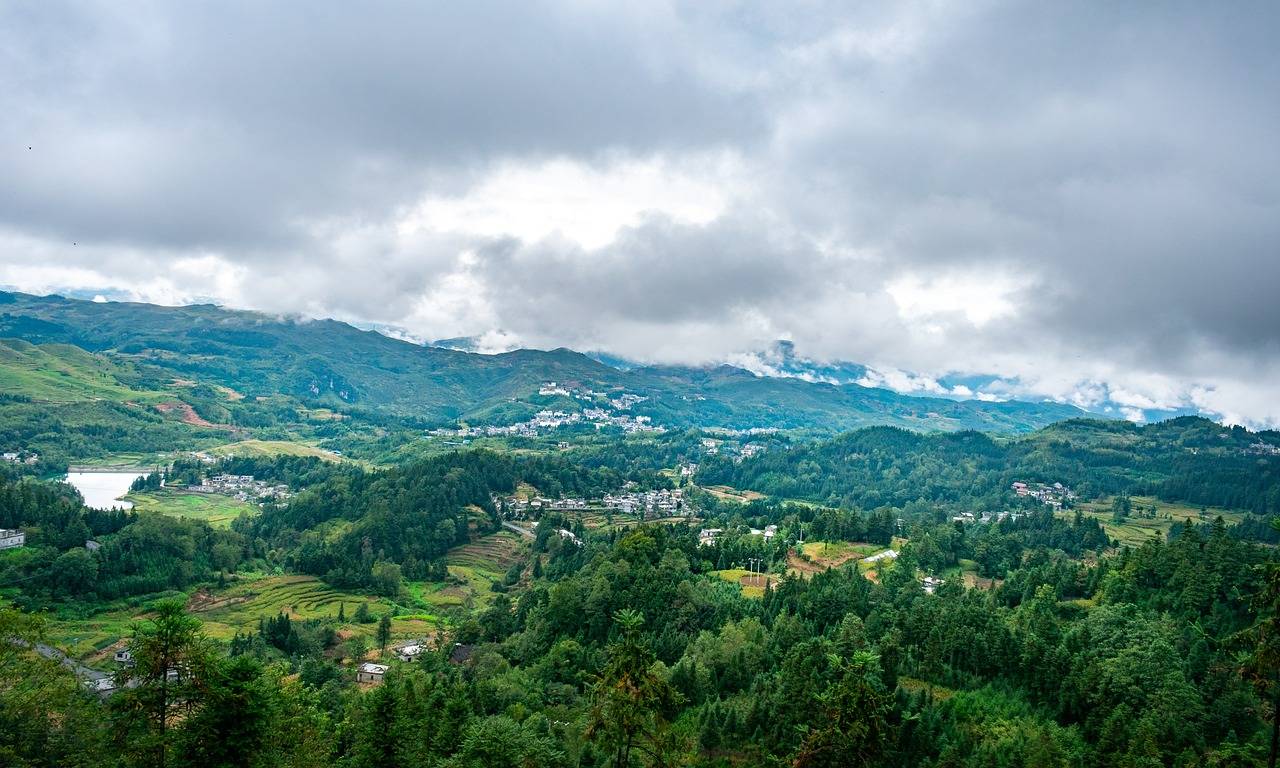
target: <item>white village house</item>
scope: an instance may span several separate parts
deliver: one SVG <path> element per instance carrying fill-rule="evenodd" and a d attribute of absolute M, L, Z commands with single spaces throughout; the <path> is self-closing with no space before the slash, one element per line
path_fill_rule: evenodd
<path fill-rule="evenodd" d="M 17 529 L 0 529 L 0 550 L 25 546 L 25 532 Z"/>
<path fill-rule="evenodd" d="M 380 683 L 389 667 L 385 665 L 365 662 L 357 669 L 357 682 L 364 683 Z"/>
<path fill-rule="evenodd" d="M 109 677 L 103 677 L 83 681 L 84 687 L 89 691 L 95 693 L 104 698 L 110 695 L 116 691 L 117 686 L 113 678 Z"/>

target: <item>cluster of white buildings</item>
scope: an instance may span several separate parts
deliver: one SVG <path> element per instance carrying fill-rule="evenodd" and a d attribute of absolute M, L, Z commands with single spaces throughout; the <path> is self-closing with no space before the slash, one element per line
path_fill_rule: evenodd
<path fill-rule="evenodd" d="M 699 546 L 706 546 L 714 545 L 725 533 L 724 529 L 720 528 L 704 528 L 699 531 Z M 753 528 L 749 529 L 749 535 L 758 536 L 762 536 L 767 542 L 778 535 L 778 526 L 770 524 L 763 529 L 757 529 Z"/>
<path fill-rule="evenodd" d="M 1015 521 L 1021 517 L 1024 513 L 1004 511 L 994 513 L 987 511 L 979 514 L 970 511 L 951 516 L 951 522 L 974 523 L 989 524 L 993 522 L 1001 522 L 1008 518 Z"/>
<path fill-rule="evenodd" d="M 541 384 L 538 390 L 538 396 L 557 396 L 570 397 L 584 401 L 593 402 L 601 398 L 608 398 L 609 405 L 616 410 L 627 410 L 638 403 L 646 401 L 648 397 L 629 393 L 622 393 L 611 396 L 607 393 L 584 389 L 571 388 L 553 381 L 549 381 Z"/>
<path fill-rule="evenodd" d="M 701 438 L 701 445 L 706 455 L 719 455 L 722 451 L 727 455 L 732 456 L 734 461 L 738 462 L 764 452 L 767 447 L 757 443 L 747 443 L 737 446 L 715 438 Z"/>
<path fill-rule="evenodd" d="M 609 400 L 610 406 L 617 410 L 628 410 L 635 405 L 648 400 L 647 396 L 642 396 L 629 393 L 624 393 Z"/>
<path fill-rule="evenodd" d="M 1057 481 L 1051 485 L 1037 483 L 1031 484 L 1020 482 L 1014 482 L 1011 487 L 1017 496 L 1034 498 L 1045 504 L 1057 509 L 1062 507 L 1063 503 L 1075 499 L 1075 494 L 1061 483 Z"/>
<path fill-rule="evenodd" d="M 663 433 L 667 428 L 652 423 L 650 417 L 611 413 L 604 408 L 590 407 L 578 412 L 568 412 L 560 410 L 543 409 L 527 421 L 509 425 L 483 425 L 472 427 L 465 426 L 457 429 L 442 428 L 431 430 L 430 434 L 437 436 L 476 437 L 516 436 L 533 437 L 543 432 L 584 423 L 593 424 L 597 429 L 608 426 L 620 427 L 626 433 L 644 432 Z M 638 397 L 626 395 L 622 397 Z"/>
<path fill-rule="evenodd" d="M 282 484 L 271 484 L 264 481 L 257 480 L 251 475 L 220 474 L 203 478 L 200 484 L 189 486 L 188 490 L 201 493 L 216 493 L 232 496 L 241 501 L 256 501 L 265 499 L 284 500 L 292 496 L 287 486 Z"/>
<path fill-rule="evenodd" d="M 663 489 L 640 492 L 626 492 L 618 494 L 608 494 L 602 499 L 604 507 L 615 509 L 625 514 L 636 513 L 653 513 L 671 515 L 684 508 L 683 492 L 679 489 Z"/>
<path fill-rule="evenodd" d="M 638 513 L 643 515 L 672 516 L 684 508 L 683 490 L 678 489 L 647 491 L 626 491 L 608 494 L 598 500 L 574 497 L 558 498 L 535 497 L 530 499 L 514 496 L 494 500 L 495 505 L 501 500 L 510 515 L 521 518 L 531 513 L 550 511 L 614 510 L 626 514 Z"/>
<path fill-rule="evenodd" d="M 16 464 L 35 465 L 39 460 L 39 455 L 35 453 L 10 451 L 8 452 L 0 453 L 0 460 L 10 463 Z"/>
<path fill-rule="evenodd" d="M 769 435 L 778 433 L 780 429 L 776 427 L 756 427 L 741 429 L 735 429 L 719 427 L 711 427 L 704 430 L 710 433 L 722 436 L 735 438 L 756 436 L 761 435 Z"/>
<path fill-rule="evenodd" d="M 766 542 L 770 540 L 777 535 L 778 528 L 777 525 L 769 524 L 771 525 L 766 525 L 764 529 L 750 529 L 750 534 L 762 536 Z"/>
<path fill-rule="evenodd" d="M 1276 456 L 1280 455 L 1280 446 L 1274 445 L 1260 440 L 1249 446 L 1249 452 L 1253 454 L 1259 455 Z"/>
<path fill-rule="evenodd" d="M 538 394 L 541 396 L 571 396 L 571 392 L 564 387 L 560 386 L 555 382 L 546 382 L 539 387 Z"/>

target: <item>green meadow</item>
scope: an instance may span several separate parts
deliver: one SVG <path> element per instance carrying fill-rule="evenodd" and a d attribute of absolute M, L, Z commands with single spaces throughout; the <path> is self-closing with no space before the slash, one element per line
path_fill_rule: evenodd
<path fill-rule="evenodd" d="M 217 528 L 228 528 L 234 520 L 243 514 L 257 514 L 259 510 L 255 504 L 240 501 L 227 495 L 207 493 L 199 493 L 166 488 L 154 491 L 129 493 L 125 498 L 133 503 L 138 512 L 155 512 L 171 516 L 202 520 Z"/>

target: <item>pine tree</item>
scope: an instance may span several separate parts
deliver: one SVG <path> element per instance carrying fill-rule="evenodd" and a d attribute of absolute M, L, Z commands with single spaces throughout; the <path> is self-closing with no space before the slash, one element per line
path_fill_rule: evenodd
<path fill-rule="evenodd" d="M 622 609 L 613 616 L 623 632 L 622 639 L 609 646 L 609 661 L 592 688 L 592 702 L 586 735 L 612 752 L 611 764 L 616 768 L 625 768 L 631 765 L 633 751 L 638 751 L 659 762 L 664 752 L 666 724 L 664 712 L 671 710 L 681 698 L 665 680 L 652 669 L 657 657 L 639 635 L 644 616 L 632 609 Z"/>
<path fill-rule="evenodd" d="M 380 618 L 377 630 L 377 640 L 380 648 L 384 653 L 390 641 L 391 635 L 391 619 L 389 614 L 385 614 Z"/>

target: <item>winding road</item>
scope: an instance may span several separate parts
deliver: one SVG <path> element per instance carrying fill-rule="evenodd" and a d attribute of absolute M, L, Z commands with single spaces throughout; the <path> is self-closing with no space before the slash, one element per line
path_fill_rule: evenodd
<path fill-rule="evenodd" d="M 530 539 L 536 538 L 536 534 L 532 530 L 519 526 L 514 523 L 505 520 L 501 522 L 502 527 L 520 534 Z"/>
<path fill-rule="evenodd" d="M 43 643 L 31 643 L 22 639 L 14 639 L 10 641 L 24 647 L 32 648 L 41 656 L 53 660 L 70 669 L 82 680 L 98 680 L 110 677 L 108 674 L 88 667 L 69 657 L 61 650 Z"/>

